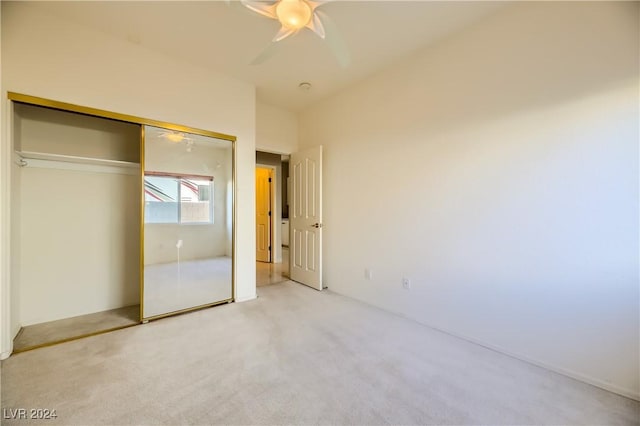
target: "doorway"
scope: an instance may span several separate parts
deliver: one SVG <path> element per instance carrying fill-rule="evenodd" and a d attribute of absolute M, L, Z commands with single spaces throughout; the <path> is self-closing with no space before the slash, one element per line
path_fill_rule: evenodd
<path fill-rule="evenodd" d="M 256 170 L 256 261 L 261 262 L 272 263 L 272 226 L 271 222 L 272 210 L 272 190 L 273 172 L 271 168 L 257 167 Z"/>
<path fill-rule="evenodd" d="M 256 234 L 256 283 L 258 287 L 285 281 L 289 279 L 289 257 L 287 228 L 288 222 L 286 215 L 288 208 L 285 173 L 288 169 L 287 156 L 257 151 L 256 156 L 256 208 L 255 212 Z"/>

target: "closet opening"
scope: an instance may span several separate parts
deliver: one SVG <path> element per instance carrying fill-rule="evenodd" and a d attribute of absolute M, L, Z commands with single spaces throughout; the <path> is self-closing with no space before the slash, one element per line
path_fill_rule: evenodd
<path fill-rule="evenodd" d="M 14 353 L 21 351 L 138 324 L 140 320 L 140 157 L 141 125 L 21 103 L 13 103 L 13 127 L 14 159 L 12 167 L 12 315 L 14 319 Z"/>

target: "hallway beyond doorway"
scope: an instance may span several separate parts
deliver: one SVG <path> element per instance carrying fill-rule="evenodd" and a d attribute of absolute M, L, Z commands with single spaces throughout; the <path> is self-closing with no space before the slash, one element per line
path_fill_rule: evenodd
<path fill-rule="evenodd" d="M 283 263 L 274 263 L 256 262 L 256 286 L 264 286 L 285 281 L 289 279 L 289 247 L 282 247 L 282 255 Z"/>

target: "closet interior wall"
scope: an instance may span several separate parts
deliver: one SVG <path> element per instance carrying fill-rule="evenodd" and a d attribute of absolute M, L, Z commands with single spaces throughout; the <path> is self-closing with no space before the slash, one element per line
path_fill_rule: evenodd
<path fill-rule="evenodd" d="M 30 105 L 14 103 L 13 126 L 14 156 L 12 198 L 12 333 L 17 333 L 20 327 L 138 304 L 140 299 L 139 285 L 140 267 L 140 125 Z"/>

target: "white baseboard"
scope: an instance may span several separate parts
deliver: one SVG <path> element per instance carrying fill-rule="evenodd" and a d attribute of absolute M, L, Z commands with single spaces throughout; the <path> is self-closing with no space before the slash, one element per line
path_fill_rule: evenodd
<path fill-rule="evenodd" d="M 241 297 L 237 297 L 235 300 L 235 302 L 239 303 L 248 301 L 252 300 L 257 299 L 257 294 L 253 294 L 255 295 Z"/>

